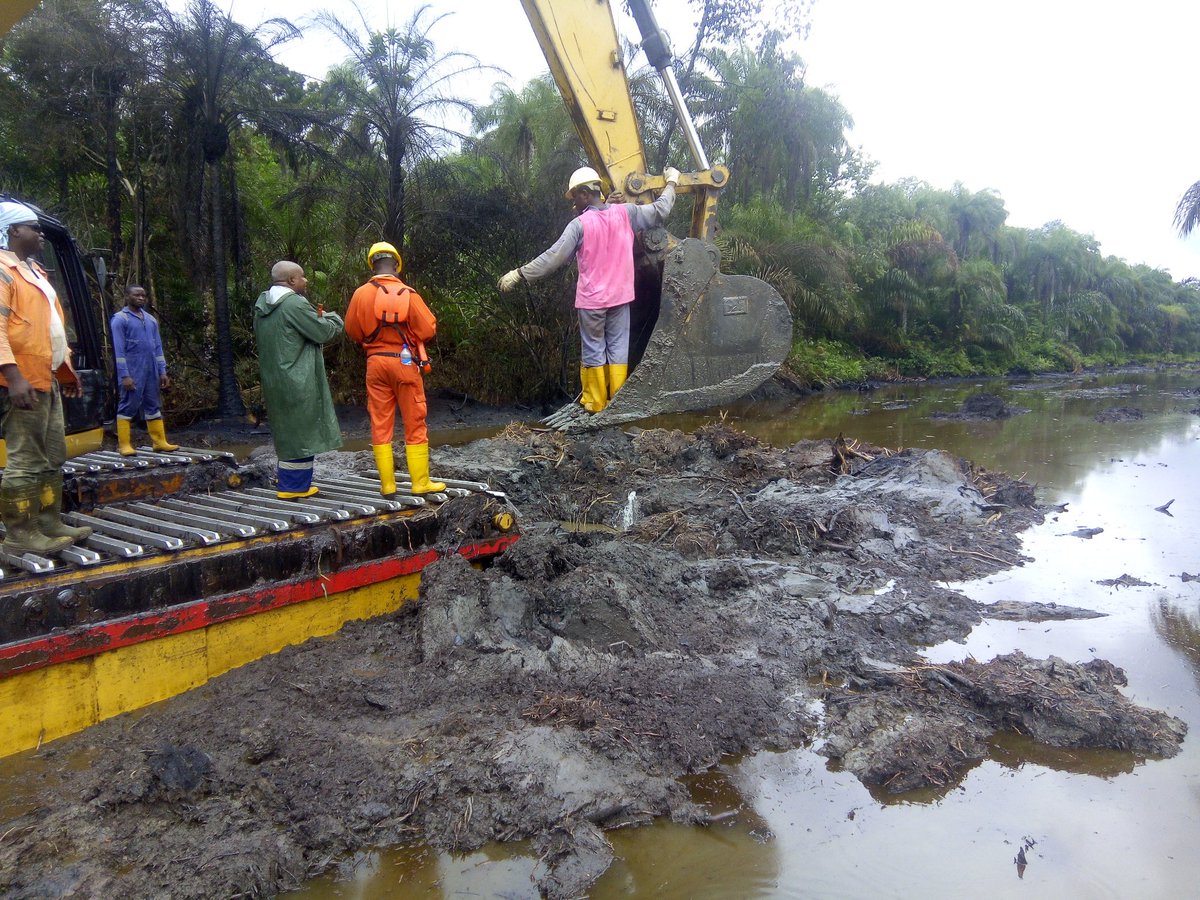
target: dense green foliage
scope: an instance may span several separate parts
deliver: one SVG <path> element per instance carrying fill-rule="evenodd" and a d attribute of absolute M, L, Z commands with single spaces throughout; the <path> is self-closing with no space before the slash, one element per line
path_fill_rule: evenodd
<path fill-rule="evenodd" d="M 313 298 L 336 310 L 364 276 L 362 251 L 379 238 L 403 246 L 406 277 L 428 297 L 441 319 L 433 384 L 496 402 L 545 403 L 570 390 L 578 353 L 569 272 L 509 296 L 495 292 L 496 277 L 551 244 L 568 220 L 562 192 L 569 171 L 586 162 L 554 84 L 547 76 L 521 86 L 498 83 L 490 103 L 478 109 L 463 99 L 470 79 L 500 80 L 503 73 L 438 47 L 438 4 L 414 7 L 405 26 L 382 31 L 329 14 L 322 22 L 345 46 L 346 59 L 316 83 L 285 69 L 271 55 L 280 41 L 304 39 L 290 23 L 277 19 L 251 28 L 232 21 L 210 0 L 192 0 L 182 12 L 151 0 L 48 0 L 4 39 L 0 53 L 0 186 L 65 219 L 86 247 L 105 248 L 117 284 L 142 282 L 160 314 L 177 376 L 176 411 L 238 413 L 258 400 L 250 311 L 273 261 L 291 257 L 310 270 Z M 1037 230 L 1010 227 L 1002 198 L 992 191 L 940 190 L 920 182 L 871 183 L 872 164 L 846 140 L 852 117 L 835 96 L 804 83 L 802 61 L 782 50 L 778 32 L 746 30 L 729 0 L 694 0 L 701 25 L 680 62 L 680 79 L 712 161 L 727 164 L 734 177 L 721 202 L 723 266 L 771 282 L 792 307 L 796 323 L 790 368 L 808 383 L 1063 369 L 1090 363 L 1200 353 L 1200 289 L 1155 270 L 1103 255 L 1094 239 L 1053 222 Z M 688 168 L 686 147 L 654 72 L 644 69 L 629 73 L 649 159 Z M 330 351 L 329 366 L 339 400 L 361 399 L 362 354 L 344 343 Z M 677 235 L 686 232 L 690 202 L 682 200 L 670 224 Z M 802 29 L 804 2 L 786 3 L 792 33 Z"/>

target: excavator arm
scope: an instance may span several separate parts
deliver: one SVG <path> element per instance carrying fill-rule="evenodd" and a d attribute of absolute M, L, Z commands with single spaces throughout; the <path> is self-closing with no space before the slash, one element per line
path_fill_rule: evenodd
<path fill-rule="evenodd" d="M 547 424 L 569 431 L 599 428 L 661 413 L 713 407 L 743 397 L 775 373 L 791 350 L 792 328 L 790 310 L 777 292 L 761 279 L 719 272 L 720 254 L 715 246 L 717 197 L 730 178 L 728 168 L 710 165 L 673 74 L 671 50 L 646 0 L 627 0 L 642 35 L 642 47 L 663 81 L 684 131 L 696 170 L 681 174 L 678 191 L 695 195 L 689 238 L 681 242 L 662 229 L 644 233 L 638 243 L 628 380 L 603 411 L 591 415 L 572 403 L 547 418 Z M 663 176 L 646 173 L 647 162 L 622 56 L 612 5 L 608 0 L 521 0 L 590 162 L 603 178 L 605 191 L 620 191 L 628 202 L 647 203 L 665 186 Z"/>
<path fill-rule="evenodd" d="M 23 17 L 39 5 L 40 0 L 6 0 L 0 6 L 0 36 L 6 34 Z"/>
<path fill-rule="evenodd" d="M 662 175 L 648 175 L 645 152 L 622 58 L 612 6 L 605 0 L 521 0 L 590 162 L 605 179 L 605 192 L 620 191 L 630 202 L 647 203 L 666 185 Z M 723 165 L 710 168 L 671 71 L 671 51 L 645 0 L 633 0 L 630 5 L 643 36 L 643 44 L 655 68 L 662 74 L 685 130 L 697 170 L 682 174 L 677 191 L 698 195 L 689 236 L 711 241 L 716 237 L 716 199 L 718 191 L 728 182 L 729 172 Z"/>

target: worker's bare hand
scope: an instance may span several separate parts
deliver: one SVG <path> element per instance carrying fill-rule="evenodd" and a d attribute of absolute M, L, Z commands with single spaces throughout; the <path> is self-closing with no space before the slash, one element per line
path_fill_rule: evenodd
<path fill-rule="evenodd" d="M 8 392 L 10 401 L 15 408 L 30 410 L 34 408 L 37 400 L 36 392 L 32 386 L 24 377 L 15 366 L 11 366 L 4 372 L 8 385 Z"/>
<path fill-rule="evenodd" d="M 128 376 L 122 377 L 121 386 L 124 390 L 131 391 L 136 390 L 136 384 L 132 377 L 127 375 Z"/>
<path fill-rule="evenodd" d="M 159 377 L 160 389 L 166 389 L 170 387 L 170 379 L 168 375 L 164 374 Z"/>
<path fill-rule="evenodd" d="M 515 269 L 510 271 L 500 278 L 498 285 L 499 290 L 506 293 L 514 289 L 521 280 L 519 269 Z"/>
<path fill-rule="evenodd" d="M 81 383 L 77 380 L 69 382 L 66 382 L 61 385 L 61 390 L 64 396 L 68 398 L 75 399 L 81 398 L 83 394 Z"/>

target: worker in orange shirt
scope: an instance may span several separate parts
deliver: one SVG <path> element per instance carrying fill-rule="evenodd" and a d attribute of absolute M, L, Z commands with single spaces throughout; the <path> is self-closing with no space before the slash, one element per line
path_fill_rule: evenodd
<path fill-rule="evenodd" d="M 92 533 L 91 528 L 66 525 L 61 519 L 63 496 L 63 466 L 67 453 L 64 431 L 63 398 L 81 398 L 83 387 L 72 365 L 63 309 L 46 270 L 36 260 L 45 242 L 37 211 L 19 202 L 0 201 L 0 422 L 7 447 L 0 497 L 0 518 L 6 529 L 1 549 L 11 555 L 56 553 L 74 544 L 82 545 Z"/>
<path fill-rule="evenodd" d="M 399 278 L 403 260 L 393 244 L 378 241 L 368 251 L 367 262 L 373 276 L 353 293 L 345 317 L 345 333 L 366 351 L 366 385 L 368 410 L 372 425 L 372 446 L 381 483 L 381 494 L 386 497 L 396 494 L 393 441 L 396 408 L 399 404 L 405 433 L 406 457 L 413 495 L 445 491 L 445 484 L 429 480 L 429 450 L 426 423 L 427 406 L 421 373 L 429 371 L 425 345 L 436 334 L 436 320 L 421 296 Z"/>

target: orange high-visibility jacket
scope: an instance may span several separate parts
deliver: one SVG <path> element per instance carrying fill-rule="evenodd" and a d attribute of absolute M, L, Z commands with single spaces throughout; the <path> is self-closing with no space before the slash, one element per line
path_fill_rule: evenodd
<path fill-rule="evenodd" d="M 35 390 L 50 391 L 53 377 L 68 384 L 78 380 L 70 361 L 69 346 L 66 360 L 56 373 L 51 372 L 52 354 L 50 332 L 50 309 L 46 297 L 24 272 L 19 259 L 10 251 L 0 250 L 0 366 L 14 364 Z M 29 259 L 26 263 L 45 279 L 46 271 Z M 55 304 L 65 328 L 67 320 L 56 297 Z M 0 385 L 7 387 L 5 379 L 0 374 Z"/>

